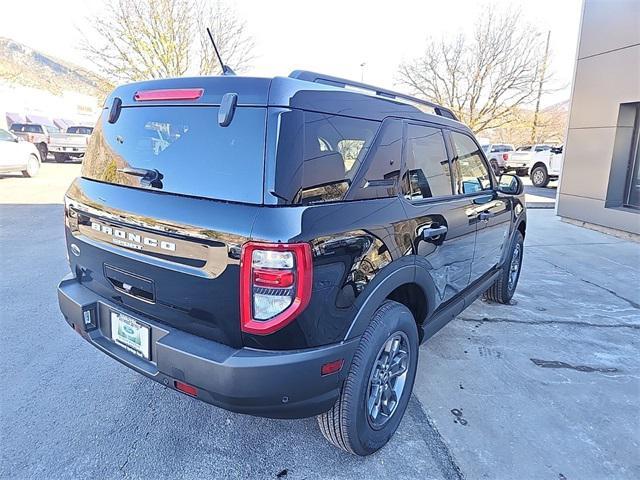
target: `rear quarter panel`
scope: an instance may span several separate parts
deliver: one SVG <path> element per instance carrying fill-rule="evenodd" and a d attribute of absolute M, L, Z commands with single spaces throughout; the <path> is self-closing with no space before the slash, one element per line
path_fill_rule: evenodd
<path fill-rule="evenodd" d="M 411 251 L 411 233 L 407 230 L 408 223 L 399 198 L 391 198 L 346 202 L 313 206 L 264 208 L 259 212 L 252 230 L 252 240 L 271 242 L 311 242 L 313 255 L 313 289 L 310 304 L 296 320 L 278 332 L 267 336 L 243 335 L 244 344 L 251 347 L 271 349 L 306 348 L 341 341 L 345 336 L 362 303 L 361 297 L 366 297 L 374 280 L 382 270 Z"/>

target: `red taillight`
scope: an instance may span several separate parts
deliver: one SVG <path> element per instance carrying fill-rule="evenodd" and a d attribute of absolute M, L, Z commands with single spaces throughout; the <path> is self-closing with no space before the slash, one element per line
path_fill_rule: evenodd
<path fill-rule="evenodd" d="M 204 88 L 191 88 L 187 89 L 173 89 L 151 90 L 147 90 L 139 91 L 134 94 L 134 101 L 151 101 L 174 100 L 195 100 L 201 97 L 204 91 Z"/>
<path fill-rule="evenodd" d="M 294 286 L 294 273 L 289 270 L 263 269 L 253 269 L 253 284 L 257 286 L 266 287 L 278 287 L 282 288 Z"/>
<path fill-rule="evenodd" d="M 306 308 L 310 299 L 312 287 L 312 260 L 311 249 L 309 243 L 277 244 L 250 242 L 242 247 L 240 266 L 240 299 L 241 331 L 248 333 L 262 335 L 270 334 L 288 325 Z"/>
<path fill-rule="evenodd" d="M 196 397 L 197 395 L 197 388 L 191 385 L 178 381 L 174 381 L 175 388 L 180 391 L 188 395 Z"/>
<path fill-rule="evenodd" d="M 504 161 L 507 161 L 509 157 L 509 154 L 507 153 L 503 153 L 503 155 L 502 156 Z"/>

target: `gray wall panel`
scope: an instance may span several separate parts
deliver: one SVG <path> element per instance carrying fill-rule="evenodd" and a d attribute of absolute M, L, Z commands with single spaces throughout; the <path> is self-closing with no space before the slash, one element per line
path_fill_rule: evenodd
<path fill-rule="evenodd" d="M 616 126 L 618 120 L 619 104 L 637 101 L 640 97 L 640 45 L 584 59 L 578 61 L 571 108 L 569 128 Z"/>
<path fill-rule="evenodd" d="M 640 0 L 586 0 L 582 23 L 582 30 L 579 46 L 579 58 L 590 56 L 640 43 Z"/>

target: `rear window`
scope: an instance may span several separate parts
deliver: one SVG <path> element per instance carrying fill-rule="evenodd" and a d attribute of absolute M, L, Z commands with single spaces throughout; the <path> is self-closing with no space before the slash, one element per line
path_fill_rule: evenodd
<path fill-rule="evenodd" d="M 115 124 L 107 123 L 108 110 L 104 111 L 90 141 L 83 165 L 82 176 L 104 182 L 194 196 L 249 203 L 262 203 L 263 189 L 264 149 L 266 108 L 238 107 L 230 124 L 226 127 L 218 126 L 218 107 L 204 106 L 154 106 L 123 108 Z"/>
<path fill-rule="evenodd" d="M 11 126 L 10 130 L 16 132 L 39 133 L 43 133 L 43 130 L 41 126 L 36 124 L 15 124 L 15 123 Z"/>
<path fill-rule="evenodd" d="M 91 135 L 93 128 L 91 127 L 68 127 L 66 131 L 66 133 L 76 134 Z"/>
<path fill-rule="evenodd" d="M 342 116 L 296 110 L 281 113 L 276 153 L 276 192 L 278 196 L 296 204 L 320 203 L 339 200 L 344 197 L 370 147 L 379 126 L 379 122 Z"/>

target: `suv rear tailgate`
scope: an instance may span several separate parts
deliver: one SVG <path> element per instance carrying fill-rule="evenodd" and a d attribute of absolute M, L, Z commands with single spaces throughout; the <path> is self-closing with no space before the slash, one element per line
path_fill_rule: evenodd
<path fill-rule="evenodd" d="M 80 282 L 92 291 L 128 308 L 185 331 L 235 347 L 241 346 L 238 293 L 240 248 L 248 239 L 258 206 L 194 198 L 103 183 L 81 178 L 74 181 L 67 194 L 65 209 L 70 265 Z"/>

